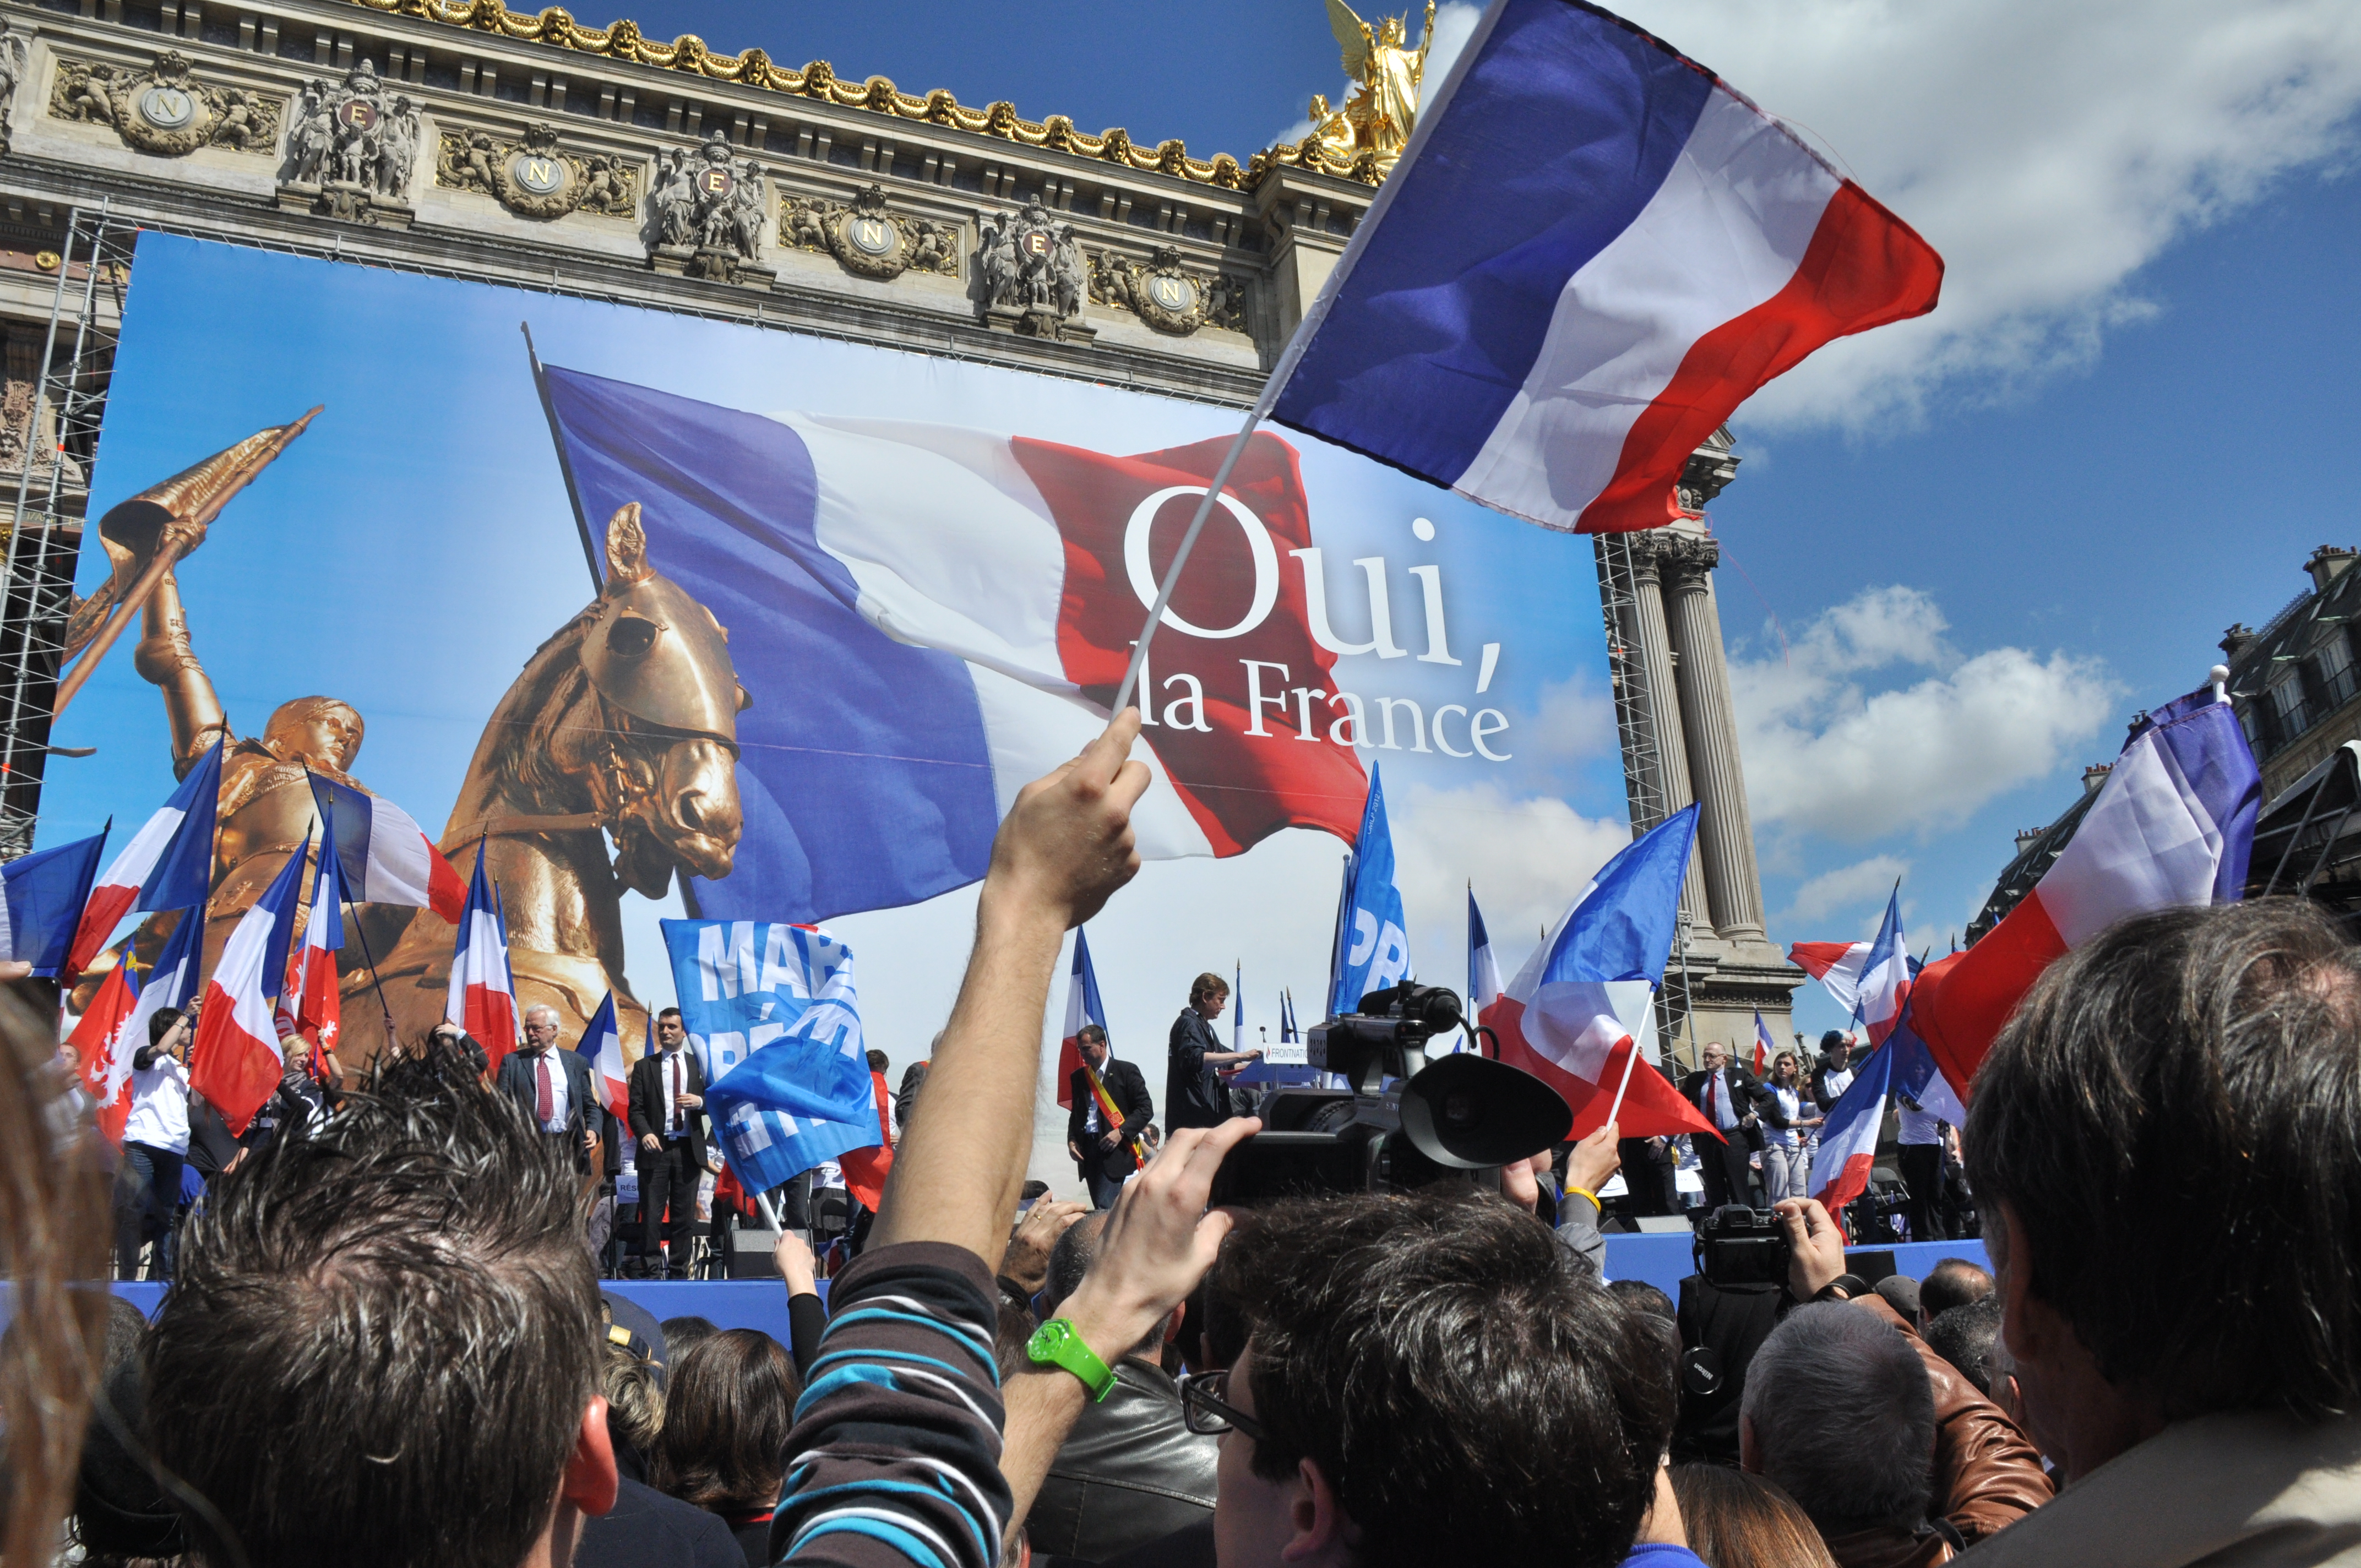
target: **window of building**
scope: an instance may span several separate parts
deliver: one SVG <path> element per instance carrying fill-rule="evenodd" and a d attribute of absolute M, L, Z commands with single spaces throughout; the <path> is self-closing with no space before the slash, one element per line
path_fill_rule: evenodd
<path fill-rule="evenodd" d="M 2308 726 L 2303 681 L 2291 671 L 2269 686 L 2268 694 L 2283 735 L 2291 738 L 2301 734 Z"/>

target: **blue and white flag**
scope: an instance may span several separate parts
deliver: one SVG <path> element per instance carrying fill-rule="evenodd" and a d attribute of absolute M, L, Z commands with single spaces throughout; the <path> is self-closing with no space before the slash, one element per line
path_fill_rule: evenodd
<path fill-rule="evenodd" d="M 1756 389 L 1831 339 L 1934 309 L 1942 261 L 1917 235 L 1713 73 L 1610 13 L 1569 0 L 1493 0 L 1451 71 L 1419 114 L 1412 137 L 1273 377 L 1274 419 L 1387 462 L 1494 508 L 1554 528 L 1598 532 L 1657 527 L 1675 517 L 1674 487 L 1689 455 Z"/>
<path fill-rule="evenodd" d="M 1339 959 L 1329 1002 L 1330 1016 L 1356 1012 L 1365 994 L 1398 984 L 1411 972 L 1402 900 L 1394 882 L 1395 860 L 1382 796 L 1378 766 L 1370 764 L 1368 794 L 1356 841 L 1353 880 L 1339 937 Z"/>
<path fill-rule="evenodd" d="M 663 928 L 685 1026 L 707 1080 L 706 1109 L 720 1133 L 725 1157 L 749 1192 L 763 1192 L 827 1160 L 881 1143 L 876 1103 L 862 1036 L 851 951 L 827 934 L 779 922 L 664 920 Z"/>
<path fill-rule="evenodd" d="M 0 957 L 30 963 L 35 976 L 57 976 L 63 967 L 98 872 L 100 856 L 112 824 L 98 835 L 25 855 L 0 867 L 0 879 L 5 879 L 5 898 L 0 898 Z"/>

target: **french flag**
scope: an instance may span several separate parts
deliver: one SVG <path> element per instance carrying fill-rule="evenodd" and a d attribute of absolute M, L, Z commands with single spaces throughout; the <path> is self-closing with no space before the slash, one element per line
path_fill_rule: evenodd
<path fill-rule="evenodd" d="M 1854 1014 L 1863 1024 L 1872 1050 L 1883 1044 L 1898 1024 L 1913 982 L 1913 972 L 1898 911 L 1898 884 L 1891 895 L 1887 911 L 1863 960 Z"/>
<path fill-rule="evenodd" d="M 261 896 L 239 918 L 205 987 L 203 1009 L 191 1052 L 190 1087 L 217 1109 L 233 1134 L 242 1135 L 257 1112 L 269 1101 L 285 1074 L 274 1021 L 274 999 L 284 979 L 286 948 L 278 928 L 294 916 L 308 857 L 298 852 L 291 856 Z"/>
<path fill-rule="evenodd" d="M 546 366 L 548 400 L 584 510 L 599 518 L 638 502 L 653 566 L 700 600 L 724 626 L 752 705 L 736 718 L 743 832 L 731 876 L 697 884 L 697 905 L 711 917 L 798 922 L 914 903 L 982 878 L 998 820 L 1022 784 L 1071 759 L 1102 729 L 1159 578 L 1229 444 L 1224 439 L 1123 456 L 954 426 L 785 413 L 768 417 Z M 1317 549 L 1294 448 L 1266 433 L 1243 455 L 1168 611 L 1140 700 L 1151 785 L 1132 814 L 1144 857 L 1234 856 L 1285 827 L 1320 828 L 1352 841 L 1367 784 L 1342 711 L 1306 693 L 1333 689 L 1336 653 L 1313 634 L 1303 585 Z"/>
<path fill-rule="evenodd" d="M 2225 691 L 2218 684 L 2188 695 L 2156 711 L 2134 732 L 2074 835 L 2032 891 L 1973 947 L 1925 967 L 1914 983 L 1914 1027 L 1960 1101 L 1967 1101 L 1974 1073 L 2004 1025 L 2049 962 L 2122 919 L 2160 909 L 2232 902 L 2242 897 L 2262 795 L 2259 772 Z"/>
<path fill-rule="evenodd" d="M 199 992 L 206 925 L 202 905 L 182 912 L 144 981 L 138 984 L 131 1013 L 122 1027 L 123 1054 L 121 1070 L 127 1076 L 131 1056 L 149 1043 L 150 1017 L 167 1008 L 184 1011 Z"/>
<path fill-rule="evenodd" d="M 1488 935 L 1470 886 L 1468 893 L 1468 1003 L 1470 1011 L 1480 1018 L 1483 1013 L 1499 1000 L 1503 991 L 1499 967 L 1488 938 Z"/>
<path fill-rule="evenodd" d="M 1274 375 L 1272 418 L 1440 483 L 1489 507 L 1554 528 L 1596 532 L 1654 528 L 1676 516 L 1673 488 L 1689 455 L 1755 390 L 1830 340 L 1933 310 L 1943 263 L 1916 234 L 1713 73 L 1610 13 L 1569 0 L 1499 0 L 1488 8 Z"/>
<path fill-rule="evenodd" d="M 5 896 L 0 896 L 0 956 L 30 964 L 35 976 L 55 977 L 64 969 L 89 903 L 110 823 L 99 835 L 27 854 L 0 867 L 0 882 L 5 882 Z"/>
<path fill-rule="evenodd" d="M 1624 1137 L 1714 1132 L 1700 1113 L 1652 1068 L 1632 1060 L 1653 1032 L 1653 996 L 1672 946 L 1679 896 L 1693 843 L 1699 808 L 1692 804 L 1617 854 L 1577 896 L 1494 1004 L 1478 1015 L 1499 1041 L 1499 1058 L 1551 1083 L 1576 1114 L 1570 1136 L 1578 1139 L 1604 1125 L 1620 1089 L 1624 1094 L 1617 1123 Z"/>
<path fill-rule="evenodd" d="M 1891 1097 L 1906 1096 L 1926 1111 L 1956 1126 L 1964 1124 L 1965 1112 L 1914 1025 L 1916 1002 L 1906 998 L 1901 1013 L 1887 1028 L 1882 1047 L 1860 1062 L 1853 1083 L 1826 1115 L 1814 1161 L 1815 1198 L 1833 1212 L 1859 1198 L 1871 1181 L 1876 1147 Z"/>
<path fill-rule="evenodd" d="M 1849 943 L 1827 942 L 1799 942 L 1791 946 L 1788 958 L 1823 985 L 1849 1015 L 1858 1015 L 1861 1003 L 1861 983 L 1872 944 L 1869 939 Z"/>
<path fill-rule="evenodd" d="M 1755 1076 L 1767 1081 L 1769 1073 L 1769 1066 L 1778 1054 L 1779 1047 L 1758 1011 L 1753 1014 L 1754 1037 L 1752 1067 Z"/>
<path fill-rule="evenodd" d="M 610 990 L 589 1024 L 577 1048 L 588 1058 L 610 1113 L 628 1126 L 629 1119 L 629 1065 L 625 1058 L 616 1002 Z"/>
<path fill-rule="evenodd" d="M 518 1014 L 504 923 L 493 892 L 485 875 L 483 845 L 481 841 L 460 918 L 446 993 L 446 1018 L 481 1044 L 489 1058 L 489 1070 L 496 1074 L 501 1062 L 520 1040 Z"/>
<path fill-rule="evenodd" d="M 334 842 L 332 822 L 317 859 L 308 917 L 301 942 L 287 963 L 285 985 L 278 1005 L 281 1034 L 299 1033 L 314 1047 L 311 1064 L 316 1075 L 326 1071 L 318 1053 L 333 1048 L 341 1026 L 341 998 L 336 957 L 343 945 L 342 907 L 346 896 L 340 871 L 342 855 L 329 851 Z"/>
<path fill-rule="evenodd" d="M 61 974 L 69 978 L 82 975 L 125 916 L 136 913 L 201 907 L 210 898 L 222 748 L 217 740 L 188 773 L 163 806 L 150 817 L 96 880 L 82 911 Z"/>
<path fill-rule="evenodd" d="M 467 888 L 413 818 L 392 802 L 314 773 L 309 775 L 318 810 L 335 844 L 346 900 L 355 903 L 376 903 L 429 908 L 447 921 L 457 924 L 467 903 Z"/>
<path fill-rule="evenodd" d="M 145 1044 L 143 1021 L 142 1036 L 135 1043 L 129 1033 L 140 991 L 126 946 L 69 1037 L 84 1090 L 96 1107 L 96 1123 L 110 1143 L 120 1148 L 130 1107 L 131 1062 L 135 1050 Z"/>
<path fill-rule="evenodd" d="M 1105 1029 L 1105 1013 L 1083 930 L 1076 928 L 1074 954 L 1071 970 L 1065 1018 L 1057 1072 L 1057 1099 L 1060 1107 L 1071 1108 L 1071 1074 L 1084 1065 L 1079 1050 L 1079 1034 L 1087 1024 Z M 1108 1046 L 1112 1060 L 1111 1035 Z"/>

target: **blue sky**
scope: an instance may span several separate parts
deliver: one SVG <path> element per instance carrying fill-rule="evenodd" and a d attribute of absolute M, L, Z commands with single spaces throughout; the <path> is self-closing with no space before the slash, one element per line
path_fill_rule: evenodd
<path fill-rule="evenodd" d="M 1932 240 L 1951 266 L 1936 315 L 1834 348 L 1758 398 L 1735 422 L 1746 466 L 1712 513 L 1728 552 L 1719 587 L 1733 656 L 1773 935 L 1782 941 L 1868 934 L 1897 874 L 1916 948 L 1965 923 L 2024 827 L 2048 821 L 2070 798 L 2082 765 L 2109 759 L 2132 711 L 2196 685 L 2231 620 L 2259 623 L 2303 585 L 2297 567 L 2316 543 L 2361 542 L 2339 479 L 2361 400 L 2354 257 L 2361 254 L 2361 187 L 2352 177 L 2361 79 L 2361 10 L 2341 0 L 2096 0 L 2063 10 L 2026 0 L 1898 7 L 1824 1 L 1766 8 L 1741 0 L 1635 0 L 1630 10 L 1817 142 Z M 1009 98 L 1021 111 L 1246 157 L 1298 119 L 1310 92 L 1337 93 L 1340 72 L 1319 0 L 1190 7 L 727 5 L 679 3 L 626 6 L 652 36 L 694 31 L 724 50 L 757 44 L 786 62 L 826 57 L 842 76 L 888 75 L 908 92 L 948 86 L 966 104 Z M 1199 961 L 1146 942 L 1099 946 L 1102 974 L 1127 963 L 1145 992 Z M 1611 804 L 1586 786 L 1574 816 L 1532 823 L 1534 841 L 1567 854 Z M 961 945 L 965 915 L 949 907 L 878 936 Z M 1221 909 L 1220 894 L 1179 867 L 1158 886 L 1192 909 Z M 396 416 L 421 439 L 476 440 L 429 409 Z M 1799 1025 L 1834 1023 L 1817 991 L 1799 992 Z M 1448 952 L 1451 929 L 1412 934 L 1422 953 Z M 526 613 L 498 636 L 531 642 Z M 1473 13 L 1444 7 L 1445 35 Z M 907 1029 L 935 1003 L 913 996 Z"/>

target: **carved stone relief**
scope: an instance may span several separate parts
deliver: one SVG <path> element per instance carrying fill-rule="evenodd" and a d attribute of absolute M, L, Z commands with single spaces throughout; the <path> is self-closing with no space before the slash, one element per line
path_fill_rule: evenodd
<path fill-rule="evenodd" d="M 519 142 L 501 142 L 487 131 L 445 132 L 440 137 L 436 170 L 437 186 L 475 191 L 494 197 L 510 210 L 528 218 L 551 219 L 577 211 L 616 218 L 633 218 L 638 207 L 638 169 L 608 155 L 580 155 L 559 150 L 557 130 L 548 124 L 537 123 L 526 126 Z"/>
<path fill-rule="evenodd" d="M 176 51 L 165 51 L 143 71 L 91 61 L 60 60 L 54 80 L 49 112 L 53 118 L 109 126 L 128 148 L 156 156 L 181 157 L 210 145 L 241 152 L 268 153 L 278 137 L 280 104 L 242 89 L 215 87 L 198 81 L 188 60 Z"/>
<path fill-rule="evenodd" d="M 1132 312 L 1154 330 L 1185 337 L 1204 324 L 1246 333 L 1246 283 L 1227 275 L 1193 273 L 1184 269 L 1177 249 L 1162 246 L 1142 265 L 1104 250 L 1090 257 L 1090 297 L 1093 302 Z"/>
<path fill-rule="evenodd" d="M 1082 321 L 1087 291 L 1087 266 L 1071 224 L 1055 223 L 1038 199 L 1013 213 L 979 214 L 979 237 L 974 270 L 981 313 L 988 324 L 1052 340 L 1090 342 L 1096 333 Z"/>
<path fill-rule="evenodd" d="M 9 148 L 8 115 L 14 105 L 14 93 L 28 71 L 28 49 L 24 36 L 12 29 L 5 18 L 0 18 L 0 154 L 5 154 Z"/>
<path fill-rule="evenodd" d="M 782 199 L 779 225 L 780 244 L 789 247 L 827 253 L 853 275 L 889 281 L 907 270 L 958 277 L 958 225 L 889 212 L 882 186 L 873 183 L 846 204 L 818 198 L 787 196 Z"/>
<path fill-rule="evenodd" d="M 717 129 L 693 152 L 676 148 L 659 152 L 643 228 L 651 267 L 659 271 L 732 282 L 768 285 L 775 269 L 760 265 L 768 205 L 766 181 L 760 166 L 752 159 L 734 159 L 729 139 Z"/>
<path fill-rule="evenodd" d="M 364 57 L 338 83 L 318 78 L 308 83 L 293 107 L 280 177 L 280 205 L 311 210 L 342 220 L 385 226 L 408 226 L 412 212 L 407 199 L 423 138 L 422 107 L 406 94 L 388 92 L 373 63 Z"/>

